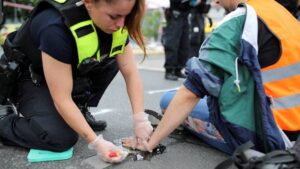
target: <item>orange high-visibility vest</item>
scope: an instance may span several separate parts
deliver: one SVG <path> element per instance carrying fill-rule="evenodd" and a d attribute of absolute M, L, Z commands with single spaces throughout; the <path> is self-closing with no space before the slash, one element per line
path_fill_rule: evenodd
<path fill-rule="evenodd" d="M 295 131 L 300 130 L 300 22 L 293 17 L 286 9 L 274 0 L 249 0 L 247 3 L 253 7 L 257 13 L 257 14 L 280 41 L 282 52 L 280 58 L 276 63 L 261 70 L 264 88 L 266 93 L 272 100 L 271 108 L 275 119 L 280 128 L 287 131 Z"/>

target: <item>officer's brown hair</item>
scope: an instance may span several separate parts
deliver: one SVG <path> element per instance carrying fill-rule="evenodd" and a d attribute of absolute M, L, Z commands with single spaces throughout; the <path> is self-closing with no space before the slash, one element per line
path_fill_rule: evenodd
<path fill-rule="evenodd" d="M 145 0 L 135 0 L 135 4 L 132 10 L 129 15 L 126 16 L 125 22 L 125 26 L 128 30 L 129 35 L 140 47 L 143 51 L 144 52 L 144 56 L 146 56 L 146 50 L 145 46 L 144 37 L 142 33 L 141 26 L 142 19 L 145 12 Z M 105 2 L 110 3 L 117 3 L 118 0 L 104 0 Z M 102 0 L 100 0 L 92 0 L 97 3 L 98 2 Z"/>

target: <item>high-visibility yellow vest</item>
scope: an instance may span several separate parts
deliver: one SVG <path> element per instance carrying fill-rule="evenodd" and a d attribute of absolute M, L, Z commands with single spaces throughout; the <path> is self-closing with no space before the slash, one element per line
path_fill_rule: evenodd
<path fill-rule="evenodd" d="M 68 26 L 71 31 L 76 43 L 78 56 L 78 65 L 80 65 L 85 59 L 93 57 L 97 59 L 100 63 L 101 60 L 100 55 L 99 41 L 96 29 L 93 22 L 87 14 L 85 7 L 81 4 L 81 0 L 42 0 L 49 3 L 53 5 L 61 13 L 65 20 L 66 25 Z M 128 37 L 128 32 L 126 28 L 121 28 L 112 34 L 112 43 L 110 52 L 108 57 L 113 57 L 124 52 L 125 45 Z M 74 12 L 78 13 L 82 13 L 82 15 L 76 15 L 76 18 L 74 18 Z"/>

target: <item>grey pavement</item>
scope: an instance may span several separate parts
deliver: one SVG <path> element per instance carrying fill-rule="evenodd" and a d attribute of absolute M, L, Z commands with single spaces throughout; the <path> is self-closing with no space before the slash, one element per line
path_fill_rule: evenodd
<path fill-rule="evenodd" d="M 208 146 L 192 136 L 188 136 L 186 140 L 180 140 L 172 138 L 167 138 L 162 142 L 167 148 L 165 153 L 155 156 L 149 161 L 134 161 L 130 159 L 116 165 L 111 165 L 100 160 L 94 151 L 88 149 L 86 143 L 81 138 L 74 147 L 73 157 L 67 160 L 33 163 L 28 163 L 27 158 L 28 150 L 23 148 L 3 146 L 0 142 L 0 168 L 3 169 L 105 169 L 191 169 L 212 169 L 219 163 L 227 158 L 228 156 Z M 130 102 L 129 102 L 124 81 L 119 73 L 103 96 L 97 108 L 90 109 L 97 119 L 107 120 L 108 126 L 104 131 L 98 134 L 103 134 L 104 138 L 111 141 L 132 135 L 132 123 Z M 163 66 L 164 58 L 162 54 L 150 55 L 143 63 L 140 63 L 142 59 L 138 55 L 136 59 L 144 84 L 145 104 L 145 108 L 154 110 L 159 112 L 159 99 L 163 92 L 169 89 L 175 88 L 181 85 L 183 81 L 166 81 L 164 78 Z"/>

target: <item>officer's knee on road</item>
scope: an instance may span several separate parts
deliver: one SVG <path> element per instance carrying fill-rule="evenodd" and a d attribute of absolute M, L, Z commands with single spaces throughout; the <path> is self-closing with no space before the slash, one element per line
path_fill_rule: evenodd
<path fill-rule="evenodd" d="M 78 140 L 78 134 L 72 130 L 70 129 L 69 129 L 66 131 L 61 131 L 66 129 L 61 129 L 59 130 L 48 132 L 48 133 L 45 140 L 48 143 L 50 152 L 51 151 L 60 152 L 65 151 L 69 149 L 73 146 L 75 145 Z"/>

